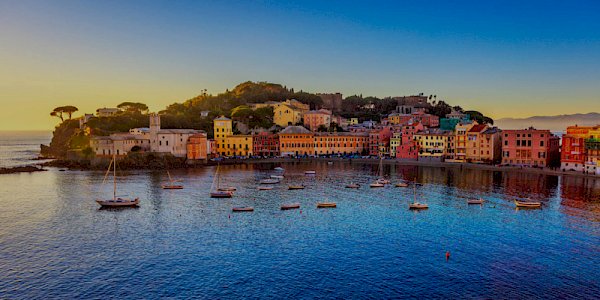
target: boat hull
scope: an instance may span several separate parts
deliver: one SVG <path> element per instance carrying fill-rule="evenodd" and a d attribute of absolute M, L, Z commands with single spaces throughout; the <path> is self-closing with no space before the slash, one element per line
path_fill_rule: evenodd
<path fill-rule="evenodd" d="M 163 189 L 172 190 L 177 189 L 181 189 L 185 188 L 181 185 L 163 185 L 162 188 Z"/>
<path fill-rule="evenodd" d="M 267 190 L 272 190 L 273 188 L 274 187 L 261 186 L 263 187 L 259 186 L 257 189 L 262 191 Z"/>
<path fill-rule="evenodd" d="M 254 211 L 254 208 L 252 207 L 236 207 L 232 208 L 232 211 L 235 212 L 250 212 Z"/>
<path fill-rule="evenodd" d="M 385 186 L 384 184 L 380 183 L 373 183 L 369 185 L 372 188 L 381 188 Z"/>
<path fill-rule="evenodd" d="M 103 200 L 99 199 L 95 201 L 103 207 L 131 207 L 138 206 L 139 204 L 139 198 L 132 199 L 120 198 L 116 198 L 118 199 L 113 199 Z"/>
<path fill-rule="evenodd" d="M 317 203 L 317 208 L 335 208 L 337 207 L 336 203 L 333 203 L 325 202 L 323 203 Z"/>
<path fill-rule="evenodd" d="M 211 198 L 232 198 L 233 194 L 234 193 L 228 192 L 211 192 L 210 195 Z"/>
<path fill-rule="evenodd" d="M 413 204 L 409 204 L 409 209 L 414 210 L 420 210 L 427 209 L 429 208 L 427 204 L 415 203 L 411 203 Z"/>
<path fill-rule="evenodd" d="M 478 204 L 482 204 L 485 202 L 482 200 L 469 200 L 468 199 L 467 204 L 474 205 Z"/>
<path fill-rule="evenodd" d="M 285 210 L 298 209 L 300 208 L 300 204 L 299 203 L 295 203 L 293 204 L 284 204 L 281 206 L 281 210 Z"/>
<path fill-rule="evenodd" d="M 528 202 L 514 201 L 517 208 L 540 208 L 542 204 L 540 203 L 542 202 Z"/>
<path fill-rule="evenodd" d="M 394 186 L 397 187 L 408 187 L 408 184 L 404 183 L 398 183 Z"/>
<path fill-rule="evenodd" d="M 291 190 L 300 190 L 306 188 L 303 186 L 289 186 L 288 189 Z"/>
<path fill-rule="evenodd" d="M 223 191 L 230 192 L 238 190 L 234 187 L 228 187 L 224 188 L 218 188 L 217 191 Z"/>
<path fill-rule="evenodd" d="M 276 184 L 280 182 L 278 179 L 264 179 L 260 181 L 260 184 Z"/>
<path fill-rule="evenodd" d="M 315 175 L 316 173 L 316 171 L 305 171 L 305 175 Z"/>
<path fill-rule="evenodd" d="M 347 185 L 346 188 L 355 189 L 359 189 L 360 187 L 360 185 L 356 185 L 350 184 L 351 185 Z"/>

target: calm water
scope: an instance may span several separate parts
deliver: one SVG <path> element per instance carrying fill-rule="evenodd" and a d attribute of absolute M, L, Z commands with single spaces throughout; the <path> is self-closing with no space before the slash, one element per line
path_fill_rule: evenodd
<path fill-rule="evenodd" d="M 40 160 L 34 160 L 38 157 L 40 150 L 40 144 L 49 144 L 52 137 L 52 133 L 43 131 L 30 131 L 26 132 L 20 131 L 0 131 L 0 168 L 5 167 L 13 167 L 30 165 L 40 163 Z"/>
<path fill-rule="evenodd" d="M 407 204 L 414 194 L 411 188 L 394 188 L 349 190 L 342 187 L 351 180 L 365 185 L 375 178 L 377 165 L 351 164 L 298 163 L 281 165 L 286 169 L 286 179 L 272 191 L 256 191 L 257 181 L 269 175 L 274 165 L 231 166 L 221 167 L 223 180 L 239 189 L 233 199 L 209 199 L 208 194 L 215 168 L 175 171 L 175 176 L 182 179 L 187 189 L 168 192 L 159 188 L 167 174 L 142 171 L 128 172 L 120 184 L 121 194 L 140 196 L 142 205 L 137 209 L 99 210 L 94 198 L 110 194 L 110 184 L 102 186 L 103 172 L 59 171 L 3 175 L 0 181 L 0 298 L 134 298 L 143 299 L 164 297 L 185 298 L 196 297 L 209 299 L 250 297 L 283 298 L 443 297 L 448 298 L 532 298 L 599 297 L 600 287 L 600 181 L 580 178 L 498 173 L 478 170 L 448 170 L 440 168 L 385 166 L 385 171 L 395 181 L 400 178 L 423 183 L 416 194 L 430 205 L 430 210 L 419 212 L 408 211 Z M 546 206 L 540 210 L 514 210 L 512 196 L 526 196 L 543 201 Z M 314 203 L 324 199 L 337 201 L 338 209 L 317 210 Z M 481 197 L 489 201 L 483 206 L 467 206 L 464 197 Z M 279 206 L 286 202 L 301 202 L 302 210 L 280 211 Z M 253 205 L 254 213 L 231 213 L 231 208 L 238 205 Z M 287 191 L 288 183 L 307 184 L 306 190 Z M 314 178 L 303 175 L 308 168 L 319 172 Z M 451 252 L 450 261 L 445 260 L 446 250 Z"/>

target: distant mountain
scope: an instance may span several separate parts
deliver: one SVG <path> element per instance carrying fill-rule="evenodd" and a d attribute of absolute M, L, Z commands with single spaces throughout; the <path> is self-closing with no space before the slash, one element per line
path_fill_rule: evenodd
<path fill-rule="evenodd" d="M 552 131 L 565 131 L 568 126 L 576 125 L 585 126 L 600 125 L 600 113 L 594 113 L 578 114 L 547 116 L 536 116 L 525 118 L 504 118 L 495 120 L 495 125 L 502 129 L 523 129 L 532 126 L 538 129 L 548 129 Z"/>

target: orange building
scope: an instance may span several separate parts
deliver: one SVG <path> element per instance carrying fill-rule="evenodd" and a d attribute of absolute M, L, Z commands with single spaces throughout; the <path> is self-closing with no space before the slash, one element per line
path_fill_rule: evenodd
<path fill-rule="evenodd" d="M 188 138 L 187 147 L 187 159 L 192 160 L 206 160 L 208 157 L 208 144 L 207 135 L 203 133 L 193 135 Z"/>
<path fill-rule="evenodd" d="M 314 154 L 317 155 L 342 154 L 340 155 L 353 154 L 360 154 L 368 152 L 369 146 L 369 133 L 365 132 L 356 133 L 352 132 L 320 132 L 315 134 L 314 139 Z"/>
<path fill-rule="evenodd" d="M 332 120 L 332 113 L 325 109 L 318 110 L 305 112 L 303 116 L 303 120 L 304 126 L 308 128 L 312 131 L 316 131 L 321 125 L 326 126 L 324 127 L 329 128 Z"/>
<path fill-rule="evenodd" d="M 288 126 L 279 133 L 280 150 L 281 156 L 314 155 L 314 134 L 307 129 L 301 126 Z"/>

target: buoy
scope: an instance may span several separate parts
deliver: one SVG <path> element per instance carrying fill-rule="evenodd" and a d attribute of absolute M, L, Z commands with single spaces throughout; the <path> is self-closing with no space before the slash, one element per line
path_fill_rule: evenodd
<path fill-rule="evenodd" d="M 230 220 L 231 215 L 229 213 L 228 217 Z"/>
<path fill-rule="evenodd" d="M 446 260 L 448 261 L 450 257 L 450 253 L 448 250 L 446 253 Z"/>

